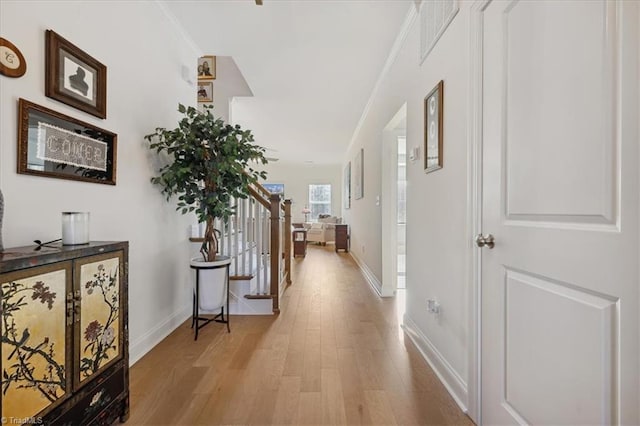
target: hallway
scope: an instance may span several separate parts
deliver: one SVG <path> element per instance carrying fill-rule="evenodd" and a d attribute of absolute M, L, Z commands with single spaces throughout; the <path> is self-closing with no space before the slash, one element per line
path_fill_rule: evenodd
<path fill-rule="evenodd" d="M 198 342 L 194 341 L 189 319 L 131 368 L 131 415 L 127 424 L 172 425 L 208 424 L 323 424 L 330 425 L 345 424 L 416 425 L 439 424 L 472 425 L 471 421 L 463 414 L 410 341 L 399 328 L 395 299 L 379 299 L 370 287 L 349 255 L 335 252 L 332 246 L 309 245 L 306 258 L 294 258 L 293 283 L 283 297 L 281 314 L 277 316 L 231 316 L 231 333 L 227 334 L 222 324 L 212 323 L 201 330 Z"/>

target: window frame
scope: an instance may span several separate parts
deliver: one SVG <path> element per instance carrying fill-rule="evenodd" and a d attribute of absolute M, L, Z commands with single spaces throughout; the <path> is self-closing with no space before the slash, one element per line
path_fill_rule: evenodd
<path fill-rule="evenodd" d="M 309 183 L 307 189 L 307 206 L 311 211 L 310 216 L 311 214 L 310 222 L 317 222 L 318 218 L 314 216 L 314 212 L 313 205 L 328 205 L 328 213 L 332 215 L 333 201 L 333 192 L 331 183 Z M 324 186 L 329 188 L 329 199 L 327 202 L 319 201 L 312 201 L 312 187 L 316 186 Z"/>

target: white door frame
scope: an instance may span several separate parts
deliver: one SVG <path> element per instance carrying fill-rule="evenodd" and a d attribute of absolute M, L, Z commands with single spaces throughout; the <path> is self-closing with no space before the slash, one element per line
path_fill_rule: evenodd
<path fill-rule="evenodd" d="M 468 264 L 468 275 L 470 286 L 470 312 L 469 333 L 470 341 L 469 352 L 468 415 L 475 421 L 478 426 L 482 426 L 481 363 L 481 340 L 482 314 L 481 286 L 482 266 L 481 257 L 482 251 L 475 246 L 474 237 L 482 232 L 482 178 L 483 170 L 482 165 L 483 103 L 482 91 L 483 87 L 483 13 L 492 0 L 477 0 L 471 5 L 470 18 L 470 30 L 469 53 L 470 57 L 469 76 L 469 92 L 468 153 L 469 187 L 467 203 L 468 207 L 467 217 L 468 241 L 471 251 Z"/>
<path fill-rule="evenodd" d="M 398 239 L 397 230 L 397 204 L 398 193 L 397 189 L 398 171 L 398 160 L 397 137 L 406 135 L 406 123 L 404 129 L 398 130 L 402 122 L 406 122 L 407 110 L 407 104 L 404 103 L 383 130 L 382 141 L 382 182 L 381 195 L 382 201 L 381 205 L 382 211 L 381 226 L 382 246 L 382 285 L 380 291 L 381 297 L 392 297 L 397 289 L 397 243 Z"/>

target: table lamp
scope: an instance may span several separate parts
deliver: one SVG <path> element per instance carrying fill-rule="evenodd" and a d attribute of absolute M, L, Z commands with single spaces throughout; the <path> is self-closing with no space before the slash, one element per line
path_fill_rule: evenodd
<path fill-rule="evenodd" d="M 302 212 L 305 216 L 305 222 L 308 222 L 308 214 L 312 212 L 311 211 L 308 207 L 305 206 L 302 210 Z"/>

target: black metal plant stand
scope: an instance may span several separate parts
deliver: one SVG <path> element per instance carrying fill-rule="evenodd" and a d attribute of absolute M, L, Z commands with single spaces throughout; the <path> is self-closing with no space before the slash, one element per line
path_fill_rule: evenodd
<path fill-rule="evenodd" d="M 197 266 L 192 264 L 190 267 L 196 270 L 196 283 L 195 292 L 193 300 L 193 307 L 191 328 L 195 328 L 195 336 L 194 340 L 197 340 L 199 329 L 200 329 L 211 322 L 223 323 L 227 325 L 227 329 L 230 334 L 229 317 L 229 268 L 230 262 L 219 265 L 207 265 Z M 200 279 L 200 270 L 206 270 L 219 269 L 221 268 L 225 268 L 226 300 L 226 310 L 227 312 L 225 320 L 225 306 L 222 306 L 220 313 L 216 315 L 212 318 L 202 317 L 199 314 L 199 301 Z"/>

